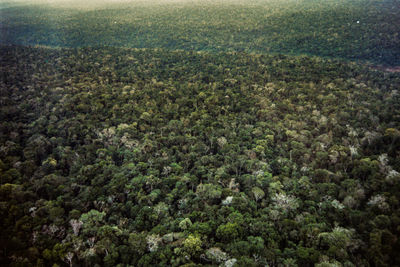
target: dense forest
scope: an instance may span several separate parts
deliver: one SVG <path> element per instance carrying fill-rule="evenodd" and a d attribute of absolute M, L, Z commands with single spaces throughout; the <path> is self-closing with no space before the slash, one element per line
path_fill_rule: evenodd
<path fill-rule="evenodd" d="M 88 266 L 126 264 L 137 266 L 186 266 L 223 264 L 230 266 L 299 265 L 305 266 L 343 263 L 347 266 L 378 266 L 399 264 L 400 181 L 400 104 L 399 97 L 400 75 L 374 71 L 352 64 L 303 56 L 298 57 L 255 55 L 243 53 L 210 53 L 141 49 L 51 49 L 4 47 L 1 51 L 1 181 L 2 253 L 3 263 L 14 262 L 15 266 L 69 262 Z"/>
<path fill-rule="evenodd" d="M 140 48 L 160 48 L 209 51 L 213 52 L 240 51 L 251 53 L 282 53 L 296 55 L 305 54 L 344 59 L 370 61 L 376 64 L 400 66 L 400 2 L 396 0 L 255 0 L 240 1 L 236 0 L 195 1 L 170 2 L 166 5 L 165 1 L 150 3 L 130 3 L 92 8 L 75 9 L 69 6 L 54 7 L 47 5 L 21 6 L 6 8 L 0 11 L 0 40 L 2 44 L 39 45 L 66 47 L 108 46 Z"/>
<path fill-rule="evenodd" d="M 400 266 L 400 73 L 386 71 L 370 64 L 379 64 L 396 67 L 400 60 L 399 29 L 400 17 L 395 1 L 285 1 L 294 5 L 279 5 L 278 1 L 257 0 L 248 4 L 222 5 L 219 1 L 203 5 L 177 3 L 152 6 L 138 3 L 137 8 L 113 9 L 73 9 L 38 6 L 5 7 L 1 9 L 0 90 L 0 266 L 219 266 L 223 267 L 258 266 L 344 266 Z M 210 13 L 213 20 L 204 20 Z"/>

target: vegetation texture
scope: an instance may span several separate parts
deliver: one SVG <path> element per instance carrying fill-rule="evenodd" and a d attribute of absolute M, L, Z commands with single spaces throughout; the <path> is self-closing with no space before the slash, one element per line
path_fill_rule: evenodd
<path fill-rule="evenodd" d="M 90 266 L 98 264 L 102 266 L 194 266 L 198 265 L 247 266 L 281 265 L 322 266 L 391 266 L 400 264 L 399 254 L 400 106 L 399 96 L 400 75 L 374 71 L 352 64 L 303 56 L 298 57 L 174 51 L 155 49 L 46 49 L 14 47 L 1 47 L 1 111 L 0 162 L 1 262 L 15 266 L 63 264 Z"/>
<path fill-rule="evenodd" d="M 219 266 L 223 267 L 258 266 L 400 266 L 400 73 L 384 71 L 389 65 L 393 71 L 400 65 L 400 9 L 398 0 L 333 0 L 277 1 L 255 0 L 247 2 L 231 0 L 191 2 L 185 1 L 107 5 L 95 8 L 76 9 L 50 5 L 14 6 L 8 2 L 0 5 L 0 266 Z M 365 62 L 383 65 L 371 69 Z"/>
<path fill-rule="evenodd" d="M 53 7 L 48 5 L 12 7 L 1 9 L 0 24 L 1 44 L 40 45 L 67 47 L 106 46 L 145 48 L 160 48 L 214 51 L 240 51 L 260 53 L 308 54 L 334 58 L 369 61 L 380 64 L 396 66 L 400 66 L 400 5 L 398 0 L 299 0 L 208 1 L 204 1 L 167 3 L 163 2 L 127 4 L 77 10 L 70 7 Z"/>

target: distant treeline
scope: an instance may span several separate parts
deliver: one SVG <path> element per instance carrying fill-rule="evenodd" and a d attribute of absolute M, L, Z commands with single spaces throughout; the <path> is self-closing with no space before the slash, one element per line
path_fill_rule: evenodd
<path fill-rule="evenodd" d="M 216 2 L 153 4 L 117 4 L 110 9 L 103 8 L 78 10 L 73 8 L 56 8 L 42 5 L 26 6 L 2 9 L 0 18 L 1 44 L 39 45 L 70 47 L 107 46 L 124 47 L 181 49 L 203 51 L 240 51 L 262 53 L 305 54 L 352 60 L 370 61 L 376 64 L 393 65 L 400 65 L 400 5 L 396 0 L 318 1 L 254 1 L 250 4 Z"/>

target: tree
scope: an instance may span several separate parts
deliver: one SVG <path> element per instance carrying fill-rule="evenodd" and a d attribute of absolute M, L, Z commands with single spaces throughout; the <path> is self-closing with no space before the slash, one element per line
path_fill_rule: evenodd
<path fill-rule="evenodd" d="M 202 251 L 202 242 L 200 236 L 190 235 L 184 240 L 183 245 L 183 247 L 185 251 L 186 252 L 190 255 L 192 256 L 196 256 L 200 254 Z"/>
<path fill-rule="evenodd" d="M 326 245 L 330 247 L 328 251 L 331 255 L 342 259 L 346 259 L 348 257 L 347 252 L 348 247 L 351 245 L 354 240 L 354 229 L 348 229 L 336 226 L 331 232 L 325 232 L 318 235 L 319 241 Z"/>
<path fill-rule="evenodd" d="M 261 188 L 257 187 L 253 187 L 252 192 L 254 196 L 254 197 L 257 202 L 263 198 L 264 198 L 265 194 L 263 190 Z"/>
<path fill-rule="evenodd" d="M 210 184 L 199 184 L 196 189 L 196 193 L 200 199 L 204 200 L 203 201 L 212 203 L 217 200 L 221 198 L 221 194 L 222 194 L 220 187 L 216 185 Z"/>
<path fill-rule="evenodd" d="M 188 218 L 186 218 L 179 223 L 179 227 L 183 230 L 188 230 L 192 225 L 192 223 L 190 219 Z"/>
<path fill-rule="evenodd" d="M 242 231 L 240 226 L 238 224 L 228 222 L 230 223 L 220 225 L 217 229 L 216 233 L 216 237 L 220 239 L 222 241 L 228 243 L 234 240 L 240 236 Z"/>

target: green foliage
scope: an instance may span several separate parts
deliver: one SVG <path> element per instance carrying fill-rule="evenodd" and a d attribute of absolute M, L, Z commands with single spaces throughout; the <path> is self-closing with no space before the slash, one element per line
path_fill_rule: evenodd
<path fill-rule="evenodd" d="M 252 192 L 256 201 L 258 201 L 262 199 L 263 197 L 264 199 L 265 194 L 263 190 L 261 188 L 257 187 L 253 187 Z"/>
<path fill-rule="evenodd" d="M 184 240 L 183 245 L 183 247 L 186 252 L 190 255 L 198 255 L 202 250 L 202 242 L 199 236 L 190 235 Z"/>
<path fill-rule="evenodd" d="M 81 215 L 80 220 L 85 224 L 94 225 L 98 224 L 103 221 L 105 214 L 105 212 L 100 212 L 97 210 L 90 210 L 90 211 L 86 213 Z"/>
<path fill-rule="evenodd" d="M 179 227 L 183 230 L 188 230 L 192 225 L 192 223 L 190 219 L 188 218 L 186 218 L 179 223 Z"/>
<path fill-rule="evenodd" d="M 221 198 L 221 190 L 219 186 L 211 184 L 199 184 L 196 189 L 196 193 L 199 197 L 200 198 L 205 201 L 211 201 L 211 202 Z"/>
<path fill-rule="evenodd" d="M 211 53 L 179 50 L 104 48 L 55 49 L 3 46 L 0 50 L 1 71 L 0 144 L 0 265 L 23 266 L 65 266 L 161 266 L 204 265 L 247 266 L 284 265 L 291 266 L 332 265 L 399 266 L 399 193 L 398 180 L 400 169 L 398 152 L 399 140 L 399 74 L 379 71 L 357 64 L 306 56 L 267 55 L 232 52 Z"/>
<path fill-rule="evenodd" d="M 225 242 L 229 242 L 234 240 L 239 237 L 241 233 L 241 229 L 239 225 L 235 223 L 228 223 L 226 224 L 220 225 L 217 229 L 216 233 L 216 237 L 220 239 L 221 241 Z"/>
<path fill-rule="evenodd" d="M 95 4 L 88 10 L 86 5 L 80 2 L 74 7 L 43 5 L 6 8 L 0 22 L 3 44 L 40 45 L 63 47 L 88 47 L 99 46 L 179 49 L 203 51 L 236 51 L 241 52 L 306 54 L 354 60 L 368 60 L 383 64 L 399 65 L 399 42 L 398 33 L 400 17 L 397 11 L 398 6 L 396 0 L 350 1 L 304 1 L 300 2 L 291 0 L 275 1 L 257 0 L 247 4 L 237 1 L 222 1 L 203 3 L 184 1 L 166 4 L 158 1 L 131 4 L 125 3 L 114 3 L 113 8 L 109 9 Z M 90 110 L 88 106 L 83 103 L 77 106 L 81 111 Z M 141 116 L 145 120 L 150 118 L 150 112 L 145 111 Z M 101 110 L 101 105 L 92 106 Z"/>

